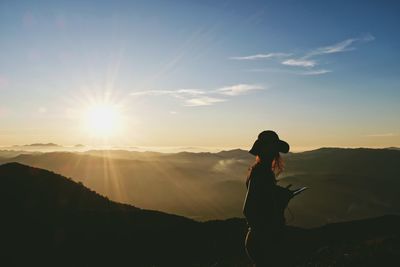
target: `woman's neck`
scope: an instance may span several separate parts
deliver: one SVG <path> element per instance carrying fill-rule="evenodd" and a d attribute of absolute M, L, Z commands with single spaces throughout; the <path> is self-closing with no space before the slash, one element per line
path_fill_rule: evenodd
<path fill-rule="evenodd" d="M 273 157 L 259 157 L 259 158 L 258 162 L 263 165 L 273 166 L 272 165 L 272 163 L 274 159 Z"/>
<path fill-rule="evenodd" d="M 259 160 L 261 161 L 257 161 L 257 165 L 258 164 L 262 167 L 264 168 L 272 171 L 272 159 L 271 161 L 267 160 Z"/>

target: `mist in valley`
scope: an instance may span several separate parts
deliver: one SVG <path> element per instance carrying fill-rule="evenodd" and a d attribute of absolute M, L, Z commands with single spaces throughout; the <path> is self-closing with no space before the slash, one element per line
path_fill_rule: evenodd
<path fill-rule="evenodd" d="M 2 162 L 17 162 L 50 170 L 68 177 L 113 200 L 147 209 L 151 209 L 184 216 L 201 221 L 242 217 L 242 205 L 246 192 L 245 181 L 248 169 L 254 161 L 253 157 L 244 150 L 237 149 L 215 153 L 207 152 L 183 152 L 175 153 L 143 152 L 123 150 L 94 150 L 83 152 L 63 152 L 25 153 L 21 151 L 15 154 L 5 151 L 1 151 Z M 316 150 L 285 155 L 285 171 L 278 179 L 278 183 L 283 186 L 293 184 L 294 188 L 307 185 L 310 189 L 296 197 L 296 201 L 291 201 L 286 212 L 287 224 L 306 227 L 320 226 L 327 223 L 351 220 L 387 214 L 400 214 L 400 197 L 397 192 L 400 185 L 399 177 L 400 151 L 393 149 L 357 149 L 323 148 Z"/>

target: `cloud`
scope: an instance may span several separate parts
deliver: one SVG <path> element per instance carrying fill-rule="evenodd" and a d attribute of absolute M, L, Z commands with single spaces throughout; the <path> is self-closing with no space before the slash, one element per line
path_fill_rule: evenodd
<path fill-rule="evenodd" d="M 368 33 L 366 34 L 362 37 L 358 39 L 362 42 L 368 42 L 372 41 L 376 39 L 372 34 Z"/>
<path fill-rule="evenodd" d="M 154 96 L 168 94 L 172 92 L 173 91 L 165 90 L 148 90 L 146 91 L 139 91 L 130 93 L 131 96 L 143 96 L 147 95 Z"/>
<path fill-rule="evenodd" d="M 321 55 L 325 54 L 329 54 L 341 52 L 349 51 L 354 50 L 354 48 L 349 46 L 354 43 L 357 39 L 348 39 L 341 42 L 328 46 L 318 48 L 310 52 L 306 55 L 307 58 L 313 56 Z"/>
<path fill-rule="evenodd" d="M 209 106 L 218 103 L 228 101 L 220 95 L 226 96 L 233 97 L 246 94 L 252 91 L 265 89 L 261 85 L 245 84 L 237 84 L 235 85 L 227 86 L 212 90 L 189 89 L 169 90 L 153 90 L 139 91 L 133 92 L 129 95 L 136 97 L 147 96 L 168 96 L 176 98 L 182 101 L 183 105 L 188 107 L 205 106 Z"/>
<path fill-rule="evenodd" d="M 276 53 L 258 54 L 246 56 L 242 56 L 230 57 L 230 59 L 237 60 L 252 60 L 267 59 L 272 58 L 287 57 L 293 55 L 289 53 L 284 53 L 278 52 Z"/>
<path fill-rule="evenodd" d="M 303 67 L 313 67 L 318 64 L 317 63 L 317 62 L 313 60 L 299 59 L 289 59 L 282 62 L 280 62 L 284 65 L 290 66 Z"/>
<path fill-rule="evenodd" d="M 143 96 L 148 95 L 153 96 L 166 95 L 170 95 L 178 97 L 180 96 L 187 95 L 200 95 L 205 93 L 206 92 L 196 89 L 180 89 L 178 90 L 150 90 L 133 92 L 129 95 L 134 96 Z"/>
<path fill-rule="evenodd" d="M 281 52 L 277 53 L 258 54 L 246 56 L 232 57 L 229 59 L 242 60 L 250 60 L 267 59 L 275 57 L 277 58 L 288 57 L 280 62 L 281 65 L 293 67 L 306 68 L 309 70 L 307 71 L 297 72 L 292 70 L 278 71 L 279 72 L 285 72 L 300 75 L 317 75 L 326 74 L 332 72 L 331 70 L 327 70 L 323 69 L 319 70 L 311 70 L 319 64 L 315 57 L 325 55 L 338 53 L 350 51 L 356 49 L 355 45 L 375 40 L 374 36 L 368 33 L 362 36 L 353 38 L 346 39 L 342 41 L 330 45 L 319 47 L 308 52 L 302 55 L 297 55 L 290 57 L 294 54 Z M 253 69 L 252 72 L 264 72 L 264 69 Z"/>
<path fill-rule="evenodd" d="M 312 68 L 319 64 L 315 59 L 310 59 L 316 56 L 318 56 L 343 52 L 350 51 L 356 49 L 352 45 L 356 43 L 369 42 L 376 38 L 370 34 L 366 35 L 358 38 L 350 38 L 334 44 L 322 47 L 317 48 L 309 52 L 303 56 L 299 58 L 295 59 L 295 58 L 284 60 L 286 61 L 280 62 L 284 65 L 290 66 Z M 324 74 L 332 71 L 325 71 L 319 70 L 321 71 L 312 71 L 303 73 L 302 75 L 315 75 Z"/>
<path fill-rule="evenodd" d="M 248 162 L 245 160 L 240 159 L 236 159 L 232 158 L 232 159 L 219 160 L 213 167 L 212 169 L 217 172 L 224 172 L 231 171 L 233 166 L 237 164 L 241 164 L 246 163 Z"/>
<path fill-rule="evenodd" d="M 319 75 L 326 74 L 332 72 L 331 70 L 323 69 L 313 70 L 299 71 L 291 69 L 290 70 L 281 68 L 261 68 L 257 69 L 248 69 L 245 71 L 250 72 L 261 72 L 280 73 L 285 73 L 297 75 Z"/>
<path fill-rule="evenodd" d="M 319 75 L 326 74 L 332 72 L 331 70 L 321 69 L 319 70 L 312 70 L 308 71 L 300 72 L 297 74 L 304 75 Z"/>
<path fill-rule="evenodd" d="M 184 104 L 184 106 L 191 107 L 204 106 L 208 106 L 212 105 L 216 103 L 224 102 L 227 100 L 225 99 L 217 98 L 205 96 L 201 97 L 188 99 L 185 99 Z"/>
<path fill-rule="evenodd" d="M 368 137 L 393 137 L 398 136 L 398 134 L 392 133 L 382 133 L 378 134 L 373 134 L 365 135 Z"/>
<path fill-rule="evenodd" d="M 234 85 L 220 88 L 215 91 L 218 92 L 218 93 L 229 96 L 236 96 L 245 94 L 251 91 L 264 89 L 263 87 L 258 85 L 244 84 L 236 84 L 238 85 Z"/>
<path fill-rule="evenodd" d="M 336 43 L 335 44 L 323 47 L 320 47 L 312 51 L 307 54 L 302 58 L 307 58 L 320 55 L 337 53 L 342 52 L 350 51 L 355 49 L 355 47 L 351 47 L 352 44 L 357 43 L 373 41 L 376 38 L 370 34 L 368 34 L 364 36 L 359 38 L 350 38 L 340 42 Z"/>

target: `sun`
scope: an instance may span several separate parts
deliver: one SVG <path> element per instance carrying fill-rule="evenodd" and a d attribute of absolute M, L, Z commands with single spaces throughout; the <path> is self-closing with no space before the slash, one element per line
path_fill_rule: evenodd
<path fill-rule="evenodd" d="M 92 136 L 97 137 L 111 137 L 117 134 L 121 129 L 122 119 L 122 115 L 118 106 L 110 104 L 98 104 L 88 107 L 86 111 L 85 121 L 85 125 L 87 130 Z"/>

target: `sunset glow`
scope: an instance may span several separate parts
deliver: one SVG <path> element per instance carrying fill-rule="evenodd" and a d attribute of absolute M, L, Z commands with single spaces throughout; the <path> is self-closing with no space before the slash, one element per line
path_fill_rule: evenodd
<path fill-rule="evenodd" d="M 212 149 L 249 148 L 259 132 L 266 129 L 273 129 L 290 142 L 292 151 L 306 150 L 322 147 L 361 147 L 380 148 L 400 146 L 399 63 L 399 4 L 382 4 L 378 1 L 333 1 L 323 4 L 319 1 L 312 1 L 304 7 L 296 1 L 256 1 L 250 5 L 245 1 L 172 1 L 168 5 L 161 1 L 76 1 L 16 1 L 2 0 L 0 4 L 0 23 L 2 32 L 0 46 L 0 146 L 9 147 L 16 145 L 49 142 L 67 146 L 81 144 L 94 146 L 135 147 L 204 147 Z"/>
<path fill-rule="evenodd" d="M 85 124 L 87 132 L 92 136 L 97 137 L 109 137 L 113 136 L 121 130 L 121 119 L 122 115 L 120 113 L 119 109 L 115 106 L 107 104 L 98 104 L 88 108 L 85 119 Z"/>

